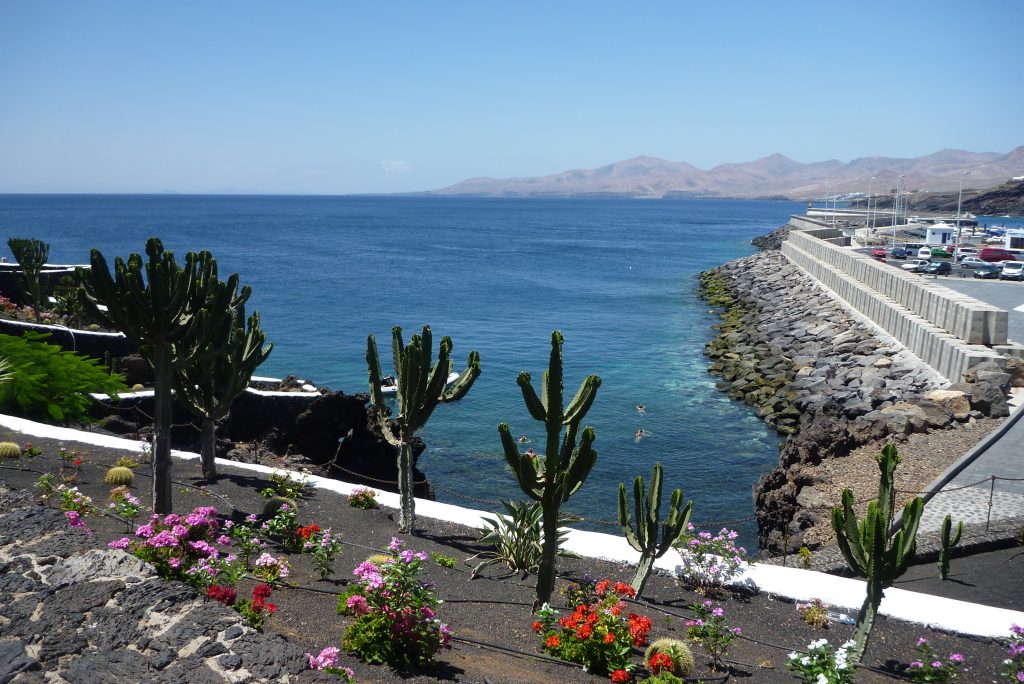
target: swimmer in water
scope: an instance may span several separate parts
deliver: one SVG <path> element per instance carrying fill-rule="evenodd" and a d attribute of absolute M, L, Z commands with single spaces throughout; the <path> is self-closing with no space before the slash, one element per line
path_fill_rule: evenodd
<path fill-rule="evenodd" d="M 636 406 L 637 411 L 640 415 L 644 415 L 645 413 L 645 408 L 644 404 L 641 403 Z"/>
<path fill-rule="evenodd" d="M 534 458 L 537 456 L 535 451 L 531 448 L 529 448 L 526 453 L 525 451 L 524 457 L 530 458 Z"/>
<path fill-rule="evenodd" d="M 635 438 L 638 443 L 642 438 L 649 436 L 652 433 L 647 432 L 642 428 L 638 428 L 635 434 Z"/>
<path fill-rule="evenodd" d="M 524 434 L 518 438 L 518 442 L 522 444 L 523 443 L 529 443 L 530 441 L 528 437 Z"/>

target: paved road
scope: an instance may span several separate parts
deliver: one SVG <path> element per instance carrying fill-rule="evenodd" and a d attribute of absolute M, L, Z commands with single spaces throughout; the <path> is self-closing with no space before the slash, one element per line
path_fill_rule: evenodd
<path fill-rule="evenodd" d="M 982 280 L 978 279 L 964 279 L 952 277 L 939 279 L 940 284 L 979 300 L 1007 310 L 1009 314 L 1008 323 L 1008 337 L 1012 340 L 1024 343 L 1024 283 L 1015 281 Z"/>

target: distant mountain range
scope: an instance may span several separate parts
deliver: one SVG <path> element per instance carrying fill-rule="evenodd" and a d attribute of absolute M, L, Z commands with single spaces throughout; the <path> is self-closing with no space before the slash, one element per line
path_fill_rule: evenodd
<path fill-rule="evenodd" d="M 832 160 L 803 164 L 779 154 L 744 163 L 728 163 L 704 171 L 688 163 L 642 156 L 594 169 L 570 170 L 548 176 L 498 179 L 483 177 L 470 179 L 426 194 L 449 195 L 547 197 L 598 196 L 652 198 L 714 197 L 754 198 L 771 197 L 805 200 L 823 197 L 830 185 L 837 194 L 867 192 L 869 179 L 873 176 L 872 193 L 885 193 L 895 188 L 897 177 L 903 173 L 906 187 L 915 191 L 957 190 L 963 170 L 972 172 L 965 179 L 964 188 L 988 188 L 1024 174 L 1024 145 L 1006 154 L 978 153 L 948 149 L 918 158 L 863 157 L 846 163 Z"/>

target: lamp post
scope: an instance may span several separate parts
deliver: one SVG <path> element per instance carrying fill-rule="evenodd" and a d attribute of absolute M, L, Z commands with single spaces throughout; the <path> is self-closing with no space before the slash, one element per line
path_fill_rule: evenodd
<path fill-rule="evenodd" d="M 871 185 L 875 178 L 874 176 L 869 179 L 866 214 L 865 224 L 867 229 L 867 232 L 869 236 L 872 234 L 870 218 L 871 214 Z"/>
<path fill-rule="evenodd" d="M 838 183 L 836 183 L 833 189 L 834 191 L 832 197 L 833 201 L 832 222 L 832 226 L 834 230 L 836 226 L 837 199 L 838 201 Z"/>
<path fill-rule="evenodd" d="M 957 249 L 961 248 L 960 247 L 961 231 L 960 227 L 963 185 L 964 177 L 970 174 L 970 171 L 965 171 L 961 173 L 958 196 L 958 202 L 956 222 Z"/>

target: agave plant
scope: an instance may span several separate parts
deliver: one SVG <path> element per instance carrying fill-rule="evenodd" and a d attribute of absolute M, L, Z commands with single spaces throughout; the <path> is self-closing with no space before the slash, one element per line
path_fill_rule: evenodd
<path fill-rule="evenodd" d="M 478 543 L 494 545 L 494 551 L 483 552 L 474 557 L 489 555 L 493 556 L 482 561 L 474 567 L 470 578 L 476 578 L 484 568 L 497 563 L 502 563 L 515 573 L 525 574 L 537 571 L 541 561 L 543 546 L 543 533 L 542 526 L 543 510 L 539 502 L 513 502 L 502 500 L 501 503 L 507 511 L 507 515 L 496 514 L 494 518 L 483 518 L 484 526 L 478 529 L 482 536 Z M 566 533 L 563 529 L 558 532 L 558 555 L 565 557 L 575 557 L 578 555 L 562 548 Z"/>

